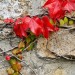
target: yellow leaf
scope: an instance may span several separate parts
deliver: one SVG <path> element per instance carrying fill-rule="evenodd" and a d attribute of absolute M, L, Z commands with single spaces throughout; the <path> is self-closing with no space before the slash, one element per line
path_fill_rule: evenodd
<path fill-rule="evenodd" d="M 19 75 L 19 72 L 16 72 L 11 75 Z"/>
<path fill-rule="evenodd" d="M 10 66 L 7 70 L 8 75 L 10 75 L 14 73 L 14 71 Z"/>
<path fill-rule="evenodd" d="M 18 50 L 18 48 L 14 48 L 12 51 L 13 54 L 16 55 Z"/>
<path fill-rule="evenodd" d="M 12 50 L 12 53 L 15 55 L 22 53 L 22 49 L 16 48 Z"/>
<path fill-rule="evenodd" d="M 26 46 L 25 45 L 24 41 L 21 41 L 18 46 L 18 48 L 22 48 Z"/>

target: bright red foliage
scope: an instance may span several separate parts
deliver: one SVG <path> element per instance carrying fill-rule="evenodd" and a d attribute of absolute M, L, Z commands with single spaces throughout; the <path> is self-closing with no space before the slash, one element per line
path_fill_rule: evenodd
<path fill-rule="evenodd" d="M 31 17 L 26 16 L 26 17 L 16 19 L 13 26 L 14 26 L 13 29 L 17 36 L 21 37 L 19 38 L 27 37 L 27 31 L 29 30 L 34 33 L 34 35 L 38 36 L 41 35 L 42 35 L 46 38 L 48 38 L 49 34 L 49 32 L 52 32 L 57 30 L 55 29 L 56 27 L 51 24 L 49 20 L 48 16 L 43 16 L 41 20 L 39 17 L 35 16 L 31 18 Z M 8 20 L 10 21 L 9 18 Z M 6 21 L 6 23 L 7 23 L 7 22 Z"/>
<path fill-rule="evenodd" d="M 63 9 L 68 11 L 69 12 L 73 11 L 74 9 L 75 11 L 75 1 L 71 0 L 67 0 L 69 1 L 64 1 L 62 7 L 63 5 Z"/>
<path fill-rule="evenodd" d="M 15 21 L 13 19 L 9 18 L 8 18 L 3 21 L 6 23 L 13 23 Z"/>
<path fill-rule="evenodd" d="M 59 28 L 52 25 L 49 20 L 48 16 L 44 16 L 41 18 L 40 18 L 37 16 L 32 17 L 32 18 L 29 16 L 24 16 L 26 17 L 16 19 L 16 21 L 15 21 L 12 19 L 10 19 L 8 18 L 3 21 L 6 23 L 13 23 L 14 24 L 13 27 L 14 25 L 13 29 L 17 36 L 21 37 L 19 38 L 27 37 L 27 31 L 29 30 L 35 34 L 37 36 L 41 35 L 41 34 L 46 38 L 48 38 L 49 34 L 49 32 L 58 31 L 59 29 Z M 47 1 L 44 5 L 43 7 L 46 8 L 48 8 L 48 11 L 51 19 L 52 18 L 54 20 L 60 19 L 61 18 L 65 16 L 66 11 L 70 12 L 75 10 L 74 6 L 75 8 L 75 0 L 47 0 Z"/>
<path fill-rule="evenodd" d="M 61 17 L 65 17 L 64 16 L 66 12 L 66 11 L 70 12 L 74 10 L 75 10 L 75 0 L 47 0 L 47 1 L 44 5 L 43 7 L 46 8 L 48 8 L 48 11 L 51 18 L 55 20 L 58 19 L 63 18 Z"/>

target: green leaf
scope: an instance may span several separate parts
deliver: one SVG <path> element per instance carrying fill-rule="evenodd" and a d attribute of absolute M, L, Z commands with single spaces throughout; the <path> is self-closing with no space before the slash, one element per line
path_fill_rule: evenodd
<path fill-rule="evenodd" d="M 29 44 L 31 41 L 32 40 L 28 37 L 25 39 L 27 44 Z"/>
<path fill-rule="evenodd" d="M 34 48 L 34 44 L 31 44 L 30 47 L 27 48 L 28 51 L 32 50 Z"/>

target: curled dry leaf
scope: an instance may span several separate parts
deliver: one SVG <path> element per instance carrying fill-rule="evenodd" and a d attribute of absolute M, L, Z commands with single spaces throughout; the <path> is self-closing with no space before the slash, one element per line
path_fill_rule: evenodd
<path fill-rule="evenodd" d="M 17 54 L 18 58 L 22 60 L 23 57 L 22 54 L 18 54 L 18 56 Z"/>
<path fill-rule="evenodd" d="M 18 48 L 25 48 L 25 44 L 24 41 L 22 41 L 18 44 Z"/>
<path fill-rule="evenodd" d="M 10 67 L 6 69 L 8 70 L 7 71 L 8 75 L 12 75 L 14 72 L 14 70 Z"/>
<path fill-rule="evenodd" d="M 15 47 L 12 51 L 13 54 L 16 55 L 22 53 L 22 49 L 16 48 Z"/>

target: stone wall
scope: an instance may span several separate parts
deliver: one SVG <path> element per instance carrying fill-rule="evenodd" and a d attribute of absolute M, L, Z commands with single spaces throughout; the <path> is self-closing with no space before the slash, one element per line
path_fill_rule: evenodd
<path fill-rule="evenodd" d="M 32 51 L 23 53 L 24 58 L 23 61 L 25 62 L 21 63 L 25 66 L 22 69 L 21 73 L 23 74 L 21 75 L 75 75 L 75 61 L 67 60 L 58 56 L 57 54 L 59 54 L 59 52 L 55 52 L 55 49 L 54 52 L 56 53 L 52 53 L 50 50 L 50 46 L 49 44 L 47 49 L 46 46 L 47 41 L 50 42 L 50 40 L 49 40 L 41 38 L 39 38 L 37 46 L 37 48 L 36 48 Z M 43 9 L 42 11 L 41 7 L 45 1 L 46 0 L 0 0 L 0 19 L 3 19 L 9 17 L 18 18 L 16 17 L 23 16 L 28 14 L 33 15 L 41 14 L 43 13 Z M 1 33 L 5 33 L 4 32 L 5 30 L 2 32 L 1 30 L 0 32 L 0 48 L 4 50 L 4 51 L 9 50 L 17 46 L 19 41 L 20 41 L 20 39 L 16 37 L 17 38 L 9 39 L 3 39 L 1 35 Z M 4 61 L 4 62 L 0 64 L 0 75 L 7 75 L 5 68 L 6 68 L 5 66 L 9 64 L 8 63 Z M 3 60 L 4 58 L 5 57 L 0 57 L 0 60 Z M 51 41 L 56 42 L 54 41 L 56 41 L 55 39 Z M 2 67 L 4 66 L 4 68 L 1 69 L 1 67 Z M 70 36 L 71 40 L 72 42 L 72 39 Z M 58 40 L 61 39 L 60 37 L 59 39 L 57 39 Z M 72 36 L 71 33 L 70 35 Z M 6 37 L 8 36 L 3 36 Z M 53 37 L 55 37 L 54 35 Z M 73 39 L 74 41 L 74 38 Z M 66 43 L 65 44 L 66 46 Z M 73 46 L 74 48 L 74 45 Z"/>
<path fill-rule="evenodd" d="M 4 18 L 11 17 L 15 18 L 20 16 L 21 15 L 25 15 L 29 14 L 32 15 L 36 15 L 40 13 L 41 15 L 42 11 L 41 6 L 42 6 L 45 0 L 40 1 L 42 0 L 0 0 L 0 17 Z"/>

